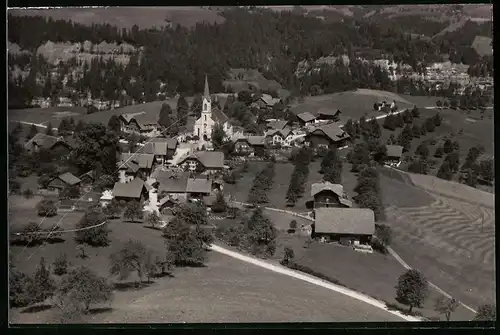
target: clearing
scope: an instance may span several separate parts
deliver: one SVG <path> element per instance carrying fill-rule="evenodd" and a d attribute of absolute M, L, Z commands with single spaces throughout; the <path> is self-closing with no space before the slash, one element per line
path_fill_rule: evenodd
<path fill-rule="evenodd" d="M 410 174 L 393 170 L 389 173 L 383 173 L 381 181 L 383 201 L 386 208 L 387 220 L 393 231 L 393 249 L 411 266 L 421 270 L 429 280 L 450 294 L 475 309 L 482 303 L 495 301 L 495 276 L 494 253 L 495 248 L 494 237 L 495 232 L 494 221 L 493 195 L 481 191 L 459 184 L 442 181 L 436 177 Z M 410 206 L 395 202 L 397 191 L 402 195 L 398 198 L 403 198 L 404 194 L 415 194 L 421 192 L 421 201 Z M 398 174 L 402 175 L 389 184 L 386 180 L 394 177 Z M 423 204 L 429 201 L 429 196 L 433 199 L 431 203 Z M 395 185 L 401 189 L 396 191 Z M 457 195 L 462 195 L 461 200 Z"/>
<path fill-rule="evenodd" d="M 476 36 L 472 44 L 472 46 L 480 56 L 489 56 L 493 54 L 492 39 L 493 38 L 477 35 L 479 36 Z"/>
<path fill-rule="evenodd" d="M 234 92 L 239 92 L 243 90 L 248 90 L 251 85 L 256 89 L 261 90 L 272 90 L 277 91 L 283 88 L 276 80 L 269 80 L 264 77 L 258 70 L 254 69 L 231 68 L 228 74 L 229 78 L 223 82 L 223 86 L 231 86 Z"/>
<path fill-rule="evenodd" d="M 86 114 L 86 108 L 82 107 L 52 107 L 48 108 L 38 108 L 16 109 L 8 109 L 8 118 L 9 122 L 22 121 L 31 123 L 47 125 L 50 121 L 53 127 L 57 127 L 62 119 L 66 117 L 73 117 L 76 121 L 78 117 L 80 117 Z"/>

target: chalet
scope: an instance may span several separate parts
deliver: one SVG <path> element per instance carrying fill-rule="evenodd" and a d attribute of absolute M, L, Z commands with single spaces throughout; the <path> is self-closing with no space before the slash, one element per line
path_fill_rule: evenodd
<path fill-rule="evenodd" d="M 149 177 L 152 171 L 154 162 L 154 155 L 150 154 L 136 153 L 122 153 L 119 164 L 119 174 L 120 182 L 123 183 L 129 182 L 135 178 L 136 178 L 139 173 L 143 174 L 144 177 Z"/>
<path fill-rule="evenodd" d="M 331 108 L 333 109 L 327 108 L 322 108 L 317 112 L 317 117 L 315 118 L 319 121 L 331 121 L 335 122 L 339 121 L 340 116 L 341 112 L 339 109 Z"/>
<path fill-rule="evenodd" d="M 78 177 L 81 180 L 81 184 L 84 185 L 92 185 L 95 181 L 94 175 L 93 171 L 87 171 L 89 172 L 85 173 Z"/>
<path fill-rule="evenodd" d="M 350 137 L 337 123 L 331 123 L 323 126 L 313 128 L 306 136 L 306 140 L 314 148 L 323 146 L 324 147 L 328 147 L 334 145 L 338 147 L 342 147 L 346 145 L 350 138 Z"/>
<path fill-rule="evenodd" d="M 200 151 L 191 154 L 187 156 L 178 163 L 185 170 L 195 172 L 210 174 L 216 173 L 222 171 L 224 167 L 224 155 L 222 152 L 208 151 Z"/>
<path fill-rule="evenodd" d="M 166 164 L 167 160 L 172 159 L 176 151 L 178 144 L 177 139 L 173 138 L 153 138 L 141 148 L 137 152 L 154 155 L 155 161 L 160 164 Z"/>
<path fill-rule="evenodd" d="M 121 114 L 119 118 L 121 127 L 121 131 L 129 133 L 135 133 L 146 136 L 151 137 L 158 136 L 160 133 L 160 127 L 158 123 L 158 115 L 154 114 L 149 114 L 143 111 L 144 112 L 134 113 Z"/>
<path fill-rule="evenodd" d="M 207 178 L 188 178 L 186 188 L 186 192 L 190 198 L 194 198 L 202 200 L 206 196 L 210 195 L 212 191 L 212 180 Z"/>
<path fill-rule="evenodd" d="M 389 165 L 399 166 L 399 165 L 401 161 L 403 151 L 403 147 L 398 145 L 388 145 L 386 146 L 387 150 L 387 155 L 385 161 L 386 164 Z"/>
<path fill-rule="evenodd" d="M 81 182 L 81 180 L 70 172 L 67 172 L 57 177 L 52 179 L 48 184 L 47 189 L 52 190 L 61 190 L 67 187 L 74 186 L 79 186 Z"/>
<path fill-rule="evenodd" d="M 278 103 L 280 103 L 281 99 L 279 98 L 274 98 L 270 95 L 265 93 L 260 95 L 259 99 L 253 104 L 260 109 L 266 109 L 268 110 Z"/>
<path fill-rule="evenodd" d="M 254 156 L 261 156 L 264 154 L 265 142 L 265 136 L 250 136 L 236 135 L 232 140 L 235 146 L 235 152 L 242 155 Z"/>
<path fill-rule="evenodd" d="M 27 151 L 36 152 L 42 148 L 46 150 L 50 150 L 52 153 L 63 156 L 68 156 L 72 148 L 62 137 L 57 137 L 48 135 L 41 133 L 37 133 L 34 137 L 27 142 L 24 146 Z"/>
<path fill-rule="evenodd" d="M 297 119 L 298 119 L 300 125 L 303 126 L 313 125 L 315 123 L 316 119 L 316 117 L 312 114 L 308 112 L 304 112 L 297 115 Z"/>
<path fill-rule="evenodd" d="M 352 203 L 349 199 L 347 195 L 344 191 L 343 186 L 339 184 L 335 184 L 328 182 L 324 182 L 320 183 L 313 183 L 311 187 L 311 195 L 312 199 L 306 202 L 306 208 L 313 209 L 326 207 L 328 208 L 332 207 L 341 208 L 348 208 L 352 207 Z"/>
<path fill-rule="evenodd" d="M 278 145 L 285 145 L 290 141 L 293 134 L 290 128 L 286 127 L 281 130 L 273 129 L 270 130 L 265 133 L 265 142 L 269 145 L 275 146 Z"/>
<path fill-rule="evenodd" d="M 375 231 L 375 219 L 373 210 L 362 208 L 319 208 L 315 210 L 315 220 L 312 226 L 312 232 L 311 236 L 314 238 L 326 238 L 330 240 L 337 241 L 347 240 L 355 245 L 360 244 L 369 244 Z"/>
<path fill-rule="evenodd" d="M 143 180 L 138 178 L 126 183 L 119 182 L 115 183 L 113 190 L 113 195 L 115 200 L 122 201 L 120 200 L 128 201 L 135 200 L 141 202 L 148 199 L 149 197 L 147 185 Z"/>
<path fill-rule="evenodd" d="M 286 128 L 288 126 L 290 126 L 290 122 L 285 120 L 276 120 L 274 119 L 270 121 L 267 124 L 266 128 L 270 130 L 282 130 Z"/>

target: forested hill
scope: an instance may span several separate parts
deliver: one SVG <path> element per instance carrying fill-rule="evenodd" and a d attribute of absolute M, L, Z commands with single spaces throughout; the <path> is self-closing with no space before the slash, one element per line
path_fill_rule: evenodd
<path fill-rule="evenodd" d="M 189 94 L 202 91 L 204 74 L 209 75 L 210 85 L 216 91 L 224 91 L 222 83 L 230 68 L 256 68 L 268 78 L 276 80 L 286 88 L 298 88 L 300 84 L 294 74 L 298 63 L 303 60 L 313 60 L 326 56 L 348 55 L 352 59 L 358 57 L 372 59 L 384 56 L 392 58 L 397 62 L 405 62 L 416 68 L 424 63 L 442 60 L 442 54 L 449 54 L 469 64 L 482 61 L 469 45 L 444 39 L 428 40 L 410 37 L 404 25 L 383 25 L 365 20 L 346 17 L 341 21 L 329 22 L 294 11 L 278 12 L 260 8 L 233 8 L 220 13 L 226 19 L 221 23 L 208 24 L 200 23 L 191 28 L 179 26 L 144 29 L 135 26 L 130 29 L 121 29 L 105 24 L 94 24 L 86 26 L 68 21 L 55 20 L 38 17 L 8 16 L 8 37 L 10 42 L 16 43 L 22 48 L 34 52 L 37 47 L 49 40 L 53 42 L 83 42 L 87 40 L 95 43 L 106 42 L 127 43 L 145 48 L 139 60 L 128 65 L 129 69 L 123 69 L 123 65 L 112 65 L 106 62 L 97 63 L 93 66 L 101 67 L 105 74 L 101 74 L 104 85 L 109 85 L 111 91 L 118 91 L 125 86 L 124 76 L 133 77 L 137 86 L 149 96 L 156 93 L 161 82 L 167 83 L 167 93 L 178 92 Z"/>

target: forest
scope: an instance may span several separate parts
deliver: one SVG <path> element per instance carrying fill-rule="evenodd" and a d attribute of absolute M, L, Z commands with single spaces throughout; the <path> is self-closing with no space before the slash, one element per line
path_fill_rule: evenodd
<path fill-rule="evenodd" d="M 471 66 L 471 70 L 481 74 L 492 70 L 492 57 L 481 58 L 470 45 L 477 34 L 491 37 L 491 24 L 478 24 L 470 21 L 461 29 L 430 40 L 410 37 L 412 30 L 407 21 L 396 20 L 391 24 L 382 24 L 365 20 L 346 19 L 335 22 L 328 22 L 293 11 L 275 12 L 259 8 L 231 8 L 221 13 L 226 20 L 219 24 L 198 23 L 194 28 L 168 27 L 119 29 L 108 24 L 94 24 L 87 26 L 68 21 L 39 17 L 8 16 L 8 40 L 33 53 L 37 47 L 49 40 L 53 42 L 83 42 L 87 40 L 95 44 L 103 41 L 120 43 L 125 42 L 144 49 L 141 54 L 132 55 L 130 63 L 126 66 L 96 58 L 89 64 L 83 65 L 83 78 L 70 78 L 67 85 L 79 93 L 89 90 L 94 98 L 118 99 L 123 89 L 135 101 L 151 101 L 157 99 L 157 93 L 161 91 L 168 96 L 178 93 L 192 95 L 202 91 L 203 79 L 207 73 L 212 91 L 224 92 L 232 89 L 222 86 L 230 68 L 256 68 L 267 78 L 275 80 L 296 95 L 314 93 L 318 90 L 325 92 L 333 92 L 359 87 L 389 89 L 390 84 L 385 74 L 375 67 L 354 62 L 349 72 L 339 63 L 299 78 L 294 75 L 298 64 L 302 60 L 314 60 L 326 56 L 348 55 L 350 59 L 360 58 L 373 59 L 384 56 L 395 61 L 410 64 L 416 71 L 431 62 L 442 60 L 442 54 L 449 54 L 452 61 L 460 61 Z M 27 77 L 9 75 L 9 101 L 25 102 L 36 96 L 50 92 L 54 95 L 61 91 L 60 80 L 49 77 L 49 68 L 38 56 L 21 55 L 9 56 L 9 66 L 16 65 L 30 73 Z M 71 65 L 59 66 L 60 79 L 71 70 Z M 433 23 L 428 28 L 431 33 L 439 30 L 437 25 Z M 426 25 L 425 21 L 415 21 L 419 26 Z M 41 76 L 43 85 L 36 79 Z"/>

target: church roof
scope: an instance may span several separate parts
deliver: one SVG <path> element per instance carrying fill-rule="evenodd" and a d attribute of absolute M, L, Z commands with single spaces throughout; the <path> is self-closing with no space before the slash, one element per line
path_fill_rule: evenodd
<path fill-rule="evenodd" d="M 223 125 L 225 123 L 230 119 L 217 107 L 214 107 L 211 112 L 211 116 L 214 121 L 215 122 Z"/>
<path fill-rule="evenodd" d="M 210 100 L 209 88 L 208 83 L 208 79 L 206 74 L 205 78 L 204 95 L 204 99 Z"/>

